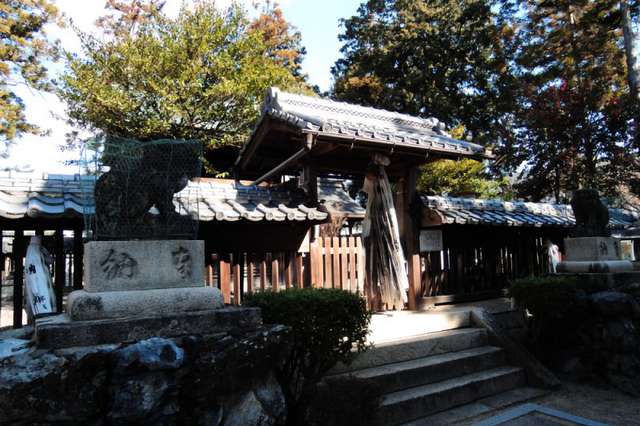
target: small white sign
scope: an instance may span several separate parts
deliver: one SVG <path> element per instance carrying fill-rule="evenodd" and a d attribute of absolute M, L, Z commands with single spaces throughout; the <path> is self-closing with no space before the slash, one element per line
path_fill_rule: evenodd
<path fill-rule="evenodd" d="M 439 251 L 443 249 L 442 234 L 442 230 L 424 230 L 420 231 L 420 238 L 419 236 L 420 244 L 420 251 L 423 252 L 435 251 Z"/>

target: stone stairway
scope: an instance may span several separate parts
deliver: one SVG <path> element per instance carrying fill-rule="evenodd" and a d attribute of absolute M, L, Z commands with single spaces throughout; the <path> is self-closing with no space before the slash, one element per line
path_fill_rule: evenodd
<path fill-rule="evenodd" d="M 333 378 L 349 375 L 354 378 L 366 380 L 383 390 L 378 416 L 380 425 L 399 425 L 403 424 L 420 425 L 448 424 L 504 407 L 541 395 L 544 391 L 527 387 L 525 373 L 521 368 L 508 365 L 504 349 L 489 345 L 487 329 L 471 327 L 468 310 L 440 313 L 425 313 L 388 320 L 388 330 L 395 330 L 395 335 L 374 326 L 373 336 L 377 338 L 373 348 L 359 355 L 349 366 L 341 365 L 332 371 Z M 400 326 L 402 322 L 413 325 L 408 328 L 410 334 L 427 327 L 428 333 L 397 336 L 404 330 Z M 440 330 L 432 330 L 435 323 Z M 420 326 L 421 321 L 425 327 Z"/>

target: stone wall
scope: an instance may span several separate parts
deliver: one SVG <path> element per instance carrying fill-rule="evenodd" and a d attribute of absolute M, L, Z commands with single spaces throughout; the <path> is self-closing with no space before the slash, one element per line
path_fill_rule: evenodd
<path fill-rule="evenodd" d="M 200 425 L 276 425 L 285 423 L 286 411 L 282 389 L 274 378 L 274 367 L 282 358 L 281 354 L 286 345 L 287 328 L 280 326 L 264 326 L 256 330 L 200 336 L 191 336 L 169 339 L 155 337 L 129 344 L 48 350 L 29 349 L 0 359 L 0 424 L 99 424 L 121 425 L 142 424 L 165 425 L 179 424 Z"/>
<path fill-rule="evenodd" d="M 585 313 L 584 320 L 576 329 L 570 340 L 575 346 L 565 354 L 561 368 L 564 372 L 577 377 L 589 377 L 606 380 L 612 385 L 628 393 L 640 396 L 640 325 L 640 284 L 633 284 L 620 288 L 579 295 Z"/>
<path fill-rule="evenodd" d="M 640 275 L 634 274 L 620 274 L 622 279 L 612 280 L 608 277 L 578 275 L 586 283 L 585 288 L 577 291 L 574 302 L 563 312 L 559 312 L 554 319 L 545 321 L 533 349 L 538 357 L 554 369 L 575 378 L 606 383 L 628 393 L 640 396 L 640 316 Z"/>

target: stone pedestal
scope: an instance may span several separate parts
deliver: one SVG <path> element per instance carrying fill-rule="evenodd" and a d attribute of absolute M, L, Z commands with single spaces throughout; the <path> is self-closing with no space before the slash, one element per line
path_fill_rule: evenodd
<path fill-rule="evenodd" d="M 557 268 L 558 272 L 565 273 L 603 273 L 624 272 L 633 270 L 633 266 L 631 262 L 627 260 L 622 260 L 620 246 L 618 240 L 612 237 L 580 237 L 578 238 L 566 238 L 564 242 L 565 246 L 565 260 L 559 263 Z"/>
<path fill-rule="evenodd" d="M 84 289 L 73 292 L 68 296 L 66 314 L 37 320 L 35 329 L 37 342 L 40 347 L 59 347 L 113 343 L 157 336 L 167 337 L 191 333 L 195 334 L 210 333 L 217 328 L 215 322 L 222 318 L 216 312 L 224 307 L 222 295 L 217 288 L 204 286 L 204 241 L 184 240 L 163 240 L 159 241 L 95 241 L 85 244 L 84 259 Z M 242 313 L 233 313 L 237 318 Z"/>

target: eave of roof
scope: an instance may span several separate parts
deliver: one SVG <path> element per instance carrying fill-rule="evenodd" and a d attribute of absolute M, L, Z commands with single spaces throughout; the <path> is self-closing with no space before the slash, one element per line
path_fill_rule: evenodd
<path fill-rule="evenodd" d="M 232 180 L 208 179 L 199 179 L 174 196 L 174 203 L 179 210 L 191 214 L 196 213 L 201 221 L 222 221 L 227 222 L 246 221 L 250 222 L 269 221 L 324 222 L 329 214 L 320 207 L 307 204 L 305 197 L 286 188 L 263 185 L 249 187 Z M 77 175 L 62 175 L 40 176 L 0 173 L 0 216 L 9 219 L 34 218 L 76 218 L 95 214 L 95 204 L 93 196 L 94 177 L 81 177 Z"/>

